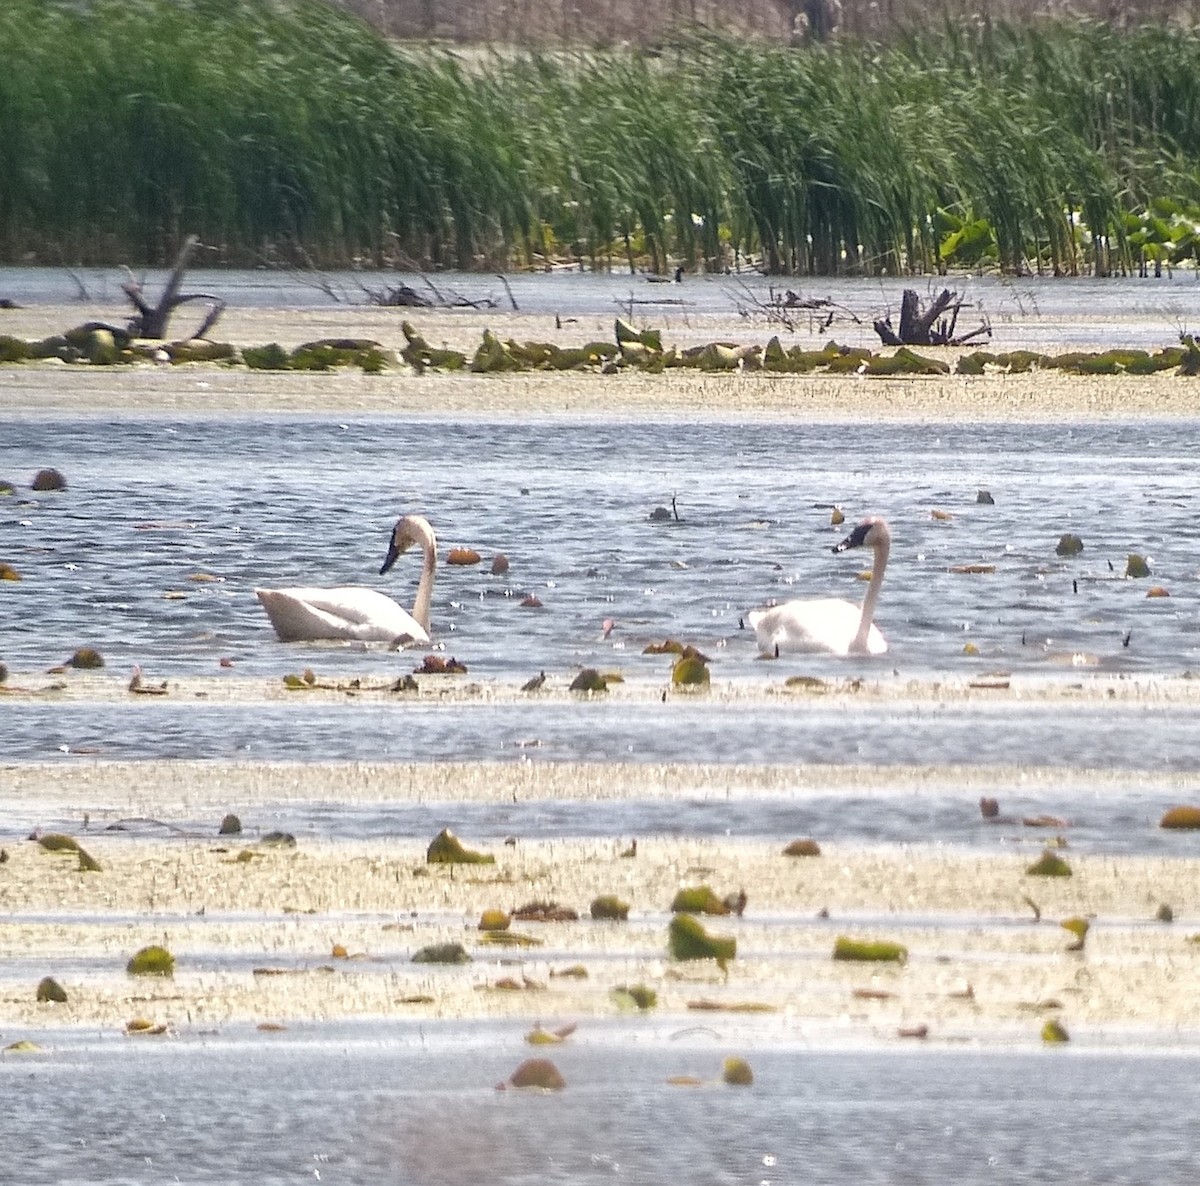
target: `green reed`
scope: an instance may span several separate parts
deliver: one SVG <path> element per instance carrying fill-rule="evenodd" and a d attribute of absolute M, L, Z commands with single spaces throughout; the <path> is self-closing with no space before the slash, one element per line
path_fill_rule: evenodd
<path fill-rule="evenodd" d="M 775 273 L 821 274 L 926 271 L 967 262 L 1068 273 L 1131 266 L 1152 233 L 1170 251 L 1173 219 L 1187 221 L 1200 199 L 1200 34 L 1150 27 L 1121 32 L 1096 23 L 962 24 L 880 45 L 849 44 L 801 49 L 684 38 L 660 53 L 492 53 L 390 45 L 366 25 L 319 0 L 6 0 L 0 7 L 0 261 L 161 262 L 193 231 L 228 263 L 282 260 L 328 266 L 351 263 L 500 268 L 574 257 L 596 266 L 668 268 L 674 260 L 712 268 L 752 255 Z"/>

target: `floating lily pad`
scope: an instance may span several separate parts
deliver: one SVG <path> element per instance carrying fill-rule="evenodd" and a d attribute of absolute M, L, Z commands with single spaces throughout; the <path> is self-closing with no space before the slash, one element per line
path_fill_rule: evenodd
<path fill-rule="evenodd" d="M 3 1048 L 4 1053 L 13 1053 L 17 1054 L 32 1053 L 38 1053 L 42 1052 L 43 1048 L 33 1041 L 27 1039 L 13 1042 Z"/>
<path fill-rule="evenodd" d="M 754 1076 L 749 1063 L 743 1058 L 731 1056 L 724 1059 L 722 1074 L 722 1081 L 729 1085 L 740 1086 L 749 1086 L 753 1084 Z"/>
<path fill-rule="evenodd" d="M 1086 918 L 1075 916 L 1061 922 L 1061 927 L 1076 936 L 1076 941 L 1069 946 L 1067 950 L 1078 951 L 1083 950 L 1090 927 L 1090 923 Z"/>
<path fill-rule="evenodd" d="M 66 661 L 66 665 L 78 669 L 98 669 L 104 667 L 104 660 L 99 651 L 91 647 L 84 647 L 79 649 Z"/>
<path fill-rule="evenodd" d="M 37 472 L 32 482 L 32 491 L 39 492 L 61 491 L 65 489 L 67 484 L 64 475 L 55 468 L 44 468 Z"/>
<path fill-rule="evenodd" d="M 692 914 L 677 914 L 670 920 L 668 936 L 669 948 L 673 958 L 680 961 L 689 960 L 714 959 L 723 970 L 726 962 L 736 957 L 736 938 L 729 936 L 714 936 L 709 934 Z"/>
<path fill-rule="evenodd" d="M 1125 572 L 1125 577 L 1136 579 L 1150 577 L 1150 568 L 1144 556 L 1130 553 L 1127 557 L 1127 564 Z"/>
<path fill-rule="evenodd" d="M 47 833 L 37 837 L 39 845 L 48 851 L 55 852 L 76 852 L 80 849 L 78 843 L 73 837 L 57 833 Z"/>
<path fill-rule="evenodd" d="M 455 942 L 428 945 L 417 950 L 412 957 L 412 962 L 421 963 L 458 965 L 471 962 L 471 957 L 462 944 Z"/>
<path fill-rule="evenodd" d="M 596 920 L 606 920 L 627 921 L 630 907 L 631 906 L 614 895 L 601 895 L 593 900 L 590 907 L 590 916 Z"/>
<path fill-rule="evenodd" d="M 706 664 L 701 658 L 693 656 L 683 656 L 672 667 L 672 684 L 676 686 L 693 687 L 710 685 L 710 674 Z"/>
<path fill-rule="evenodd" d="M 152 945 L 141 949 L 132 956 L 127 963 L 126 970 L 129 975 L 169 977 L 173 976 L 175 959 L 165 947 Z"/>
<path fill-rule="evenodd" d="M 811 838 L 797 838 L 789 843 L 783 851 L 783 855 L 794 857 L 816 857 L 821 855 L 821 850 L 819 844 Z"/>
<path fill-rule="evenodd" d="M 523 1061 L 510 1077 L 509 1082 L 515 1088 L 535 1088 L 545 1090 L 560 1090 L 566 1087 L 566 1081 L 552 1061 L 540 1057 Z"/>
<path fill-rule="evenodd" d="M 1043 1025 L 1041 1031 L 1041 1037 L 1044 1043 L 1051 1044 L 1066 1043 L 1070 1041 L 1070 1036 L 1062 1022 L 1057 1019 L 1048 1019 Z"/>
<path fill-rule="evenodd" d="M 478 925 L 478 929 L 485 932 L 502 931 L 508 930 L 511 923 L 511 918 L 507 911 L 499 909 L 485 909 L 482 913 Z"/>
<path fill-rule="evenodd" d="M 835 941 L 833 959 L 838 960 L 870 962 L 887 962 L 906 963 L 908 956 L 907 946 L 896 942 L 859 940 L 840 935 Z"/>
<path fill-rule="evenodd" d="M 66 990 L 52 977 L 46 976 L 38 984 L 36 990 L 36 1001 L 44 1003 L 64 1003 L 68 1000 Z"/>
<path fill-rule="evenodd" d="M 672 913 L 723 915 L 731 913 L 729 906 L 707 885 L 695 887 L 686 887 L 678 890 L 672 902 L 671 909 Z"/>
<path fill-rule="evenodd" d="M 459 547 L 449 550 L 446 559 L 446 564 L 456 566 L 471 566 L 481 563 L 481 556 L 479 552 L 473 549 L 464 547 Z"/>
<path fill-rule="evenodd" d="M 427 863 L 466 864 L 495 864 L 495 856 L 467 849 L 450 829 L 443 829 L 428 845 L 426 857 Z"/>
<path fill-rule="evenodd" d="M 1160 827 L 1166 829 L 1200 829 L 1200 807 L 1188 805 L 1173 806 L 1165 812 L 1160 821 Z"/>
<path fill-rule="evenodd" d="M 1076 555 L 1082 551 L 1084 547 L 1082 539 L 1076 534 L 1066 533 L 1061 536 L 1055 549 L 1057 556 L 1071 556 Z"/>
<path fill-rule="evenodd" d="M 569 686 L 569 690 L 593 693 L 607 692 L 607 680 L 600 672 L 592 668 L 585 668 L 577 675 Z"/>
<path fill-rule="evenodd" d="M 163 1023 L 156 1023 L 146 1018 L 135 1018 L 128 1021 L 125 1026 L 126 1033 L 132 1036 L 158 1036 L 166 1033 L 168 1029 L 167 1025 Z"/>
<path fill-rule="evenodd" d="M 1055 853 L 1047 849 L 1040 858 L 1026 869 L 1027 875 L 1058 877 L 1072 877 L 1072 871 L 1066 861 Z"/>
<path fill-rule="evenodd" d="M 265 847 L 288 848 L 295 848 L 297 844 L 296 837 L 292 833 L 284 831 L 271 831 L 261 837 L 259 844 Z"/>
<path fill-rule="evenodd" d="M 11 565 L 7 563 L 0 563 L 0 581 L 14 582 L 18 582 L 22 579 L 20 573 Z"/>
<path fill-rule="evenodd" d="M 218 835 L 240 835 L 242 831 L 242 825 L 239 817 L 235 814 L 229 813 L 224 816 L 219 827 Z"/>
<path fill-rule="evenodd" d="M 491 945 L 510 947 L 529 948 L 543 945 L 543 940 L 527 934 L 510 930 L 503 931 L 484 931 L 480 937 L 480 942 Z"/>
<path fill-rule="evenodd" d="M 635 985 L 624 985 L 614 988 L 611 994 L 618 1007 L 625 1009 L 635 1008 L 641 1011 L 647 1011 L 656 1007 L 658 998 L 656 991 L 642 984 Z"/>

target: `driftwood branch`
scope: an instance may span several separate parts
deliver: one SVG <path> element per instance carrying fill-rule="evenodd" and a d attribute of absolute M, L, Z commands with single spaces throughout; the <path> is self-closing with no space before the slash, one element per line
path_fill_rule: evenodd
<path fill-rule="evenodd" d="M 144 294 L 141 282 L 126 268 L 127 279 L 121 288 L 137 311 L 128 323 L 127 330 L 130 337 L 164 340 L 167 336 L 167 326 L 174 310 L 182 304 L 194 301 L 207 301 L 211 306 L 197 331 L 190 336 L 201 339 L 214 325 L 226 307 L 226 301 L 212 294 L 200 293 L 183 294 L 180 290 L 190 257 L 199 244 L 199 237 L 193 234 L 187 238 L 181 248 L 161 296 L 155 305 L 151 305 Z"/>
<path fill-rule="evenodd" d="M 889 314 L 874 321 L 874 328 L 886 346 L 960 346 L 979 338 L 991 336 L 991 326 L 987 321 L 975 329 L 961 335 L 956 332 L 959 313 L 968 303 L 946 288 L 936 296 L 925 311 L 921 311 L 919 295 L 913 290 L 905 289 L 902 295 L 899 329 L 894 328 Z"/>

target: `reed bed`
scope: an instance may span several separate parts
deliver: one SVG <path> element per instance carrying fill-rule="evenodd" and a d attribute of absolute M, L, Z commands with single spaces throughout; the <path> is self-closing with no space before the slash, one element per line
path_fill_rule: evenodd
<path fill-rule="evenodd" d="M 167 261 L 184 234 L 196 231 L 224 263 L 510 268 L 574 259 L 596 267 L 721 267 L 752 257 L 773 273 L 871 275 L 976 266 L 1073 274 L 1195 261 L 1200 233 L 1200 32 L 1147 26 L 1124 31 L 1093 22 L 946 25 L 939 34 L 796 48 L 686 37 L 655 53 L 490 54 L 384 41 L 371 27 L 319 0 L 7 0 L 0 8 L 0 260 L 84 263 Z"/>

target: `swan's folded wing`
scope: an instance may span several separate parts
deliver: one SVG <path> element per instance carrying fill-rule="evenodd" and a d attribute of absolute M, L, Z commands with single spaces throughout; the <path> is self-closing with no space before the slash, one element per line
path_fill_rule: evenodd
<path fill-rule="evenodd" d="M 845 655 L 858 627 L 860 616 L 859 608 L 841 599 L 823 598 L 792 601 L 748 615 L 748 620 L 755 631 L 757 644 L 764 655 L 772 655 L 785 653 L 824 652 Z"/>
<path fill-rule="evenodd" d="M 364 587 L 347 586 L 330 588 L 306 587 L 255 590 L 281 641 L 306 641 L 332 639 L 388 642 L 401 638 L 427 642 L 428 635 L 401 606 L 383 594 Z"/>

